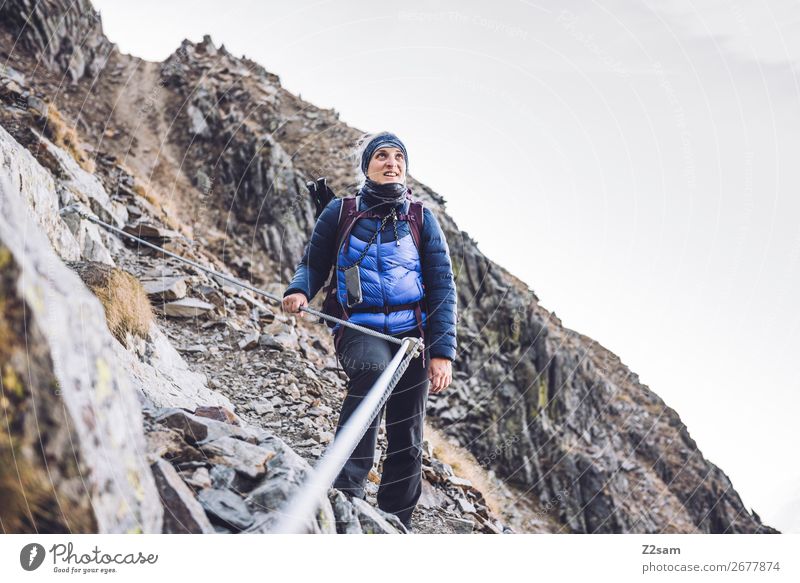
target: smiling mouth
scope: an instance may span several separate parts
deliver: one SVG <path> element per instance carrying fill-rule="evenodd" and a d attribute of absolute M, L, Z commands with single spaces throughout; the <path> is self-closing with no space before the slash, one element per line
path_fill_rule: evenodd
<path fill-rule="evenodd" d="M 388 176 L 395 177 L 400 176 L 396 173 L 392 172 L 386 172 L 385 171 L 384 176 Z"/>

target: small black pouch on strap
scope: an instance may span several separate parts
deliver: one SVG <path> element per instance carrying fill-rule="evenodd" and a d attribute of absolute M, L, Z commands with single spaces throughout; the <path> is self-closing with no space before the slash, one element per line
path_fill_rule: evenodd
<path fill-rule="evenodd" d="M 361 285 L 360 274 L 358 265 L 354 265 L 344 270 L 347 296 L 347 306 L 352 307 L 362 302 L 363 300 Z"/>

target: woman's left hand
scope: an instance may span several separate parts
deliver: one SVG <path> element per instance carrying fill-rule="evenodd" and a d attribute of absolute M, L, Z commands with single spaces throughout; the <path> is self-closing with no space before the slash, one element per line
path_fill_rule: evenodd
<path fill-rule="evenodd" d="M 431 383 L 430 393 L 438 393 L 448 387 L 452 380 L 452 361 L 446 358 L 436 357 L 430 359 L 428 375 Z"/>

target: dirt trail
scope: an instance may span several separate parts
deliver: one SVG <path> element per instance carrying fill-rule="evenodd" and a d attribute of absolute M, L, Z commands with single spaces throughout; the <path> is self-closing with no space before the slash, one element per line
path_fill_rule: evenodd
<path fill-rule="evenodd" d="M 161 63 L 137 60 L 131 62 L 122 77 L 127 81 L 121 85 L 114 116 L 116 123 L 121 127 L 127 127 L 131 136 L 122 162 L 144 181 L 145 185 L 155 198 L 159 199 L 168 213 L 190 230 L 198 218 L 202 217 L 198 202 L 197 190 L 183 172 L 182 167 L 184 153 L 177 150 L 174 139 L 169 139 L 170 133 L 178 130 L 169 114 L 168 100 L 172 97 L 169 88 L 162 85 L 160 71 Z"/>

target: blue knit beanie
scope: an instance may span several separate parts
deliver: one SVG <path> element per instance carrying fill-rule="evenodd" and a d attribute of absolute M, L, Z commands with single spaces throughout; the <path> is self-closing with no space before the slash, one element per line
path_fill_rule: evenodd
<path fill-rule="evenodd" d="M 361 165 L 362 171 L 366 177 L 369 163 L 375 151 L 381 147 L 394 147 L 398 148 L 402 151 L 405 161 L 405 165 L 406 173 L 408 170 L 408 155 L 404 144 L 396 135 L 390 132 L 381 132 L 370 140 L 362 154 Z"/>

